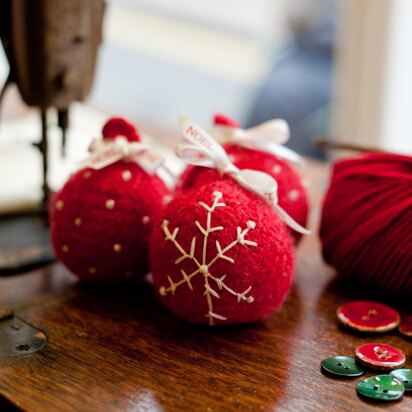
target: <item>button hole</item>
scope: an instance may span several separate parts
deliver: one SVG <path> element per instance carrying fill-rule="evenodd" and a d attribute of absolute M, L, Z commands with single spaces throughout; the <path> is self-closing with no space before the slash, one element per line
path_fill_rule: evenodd
<path fill-rule="evenodd" d="M 379 386 L 378 385 L 374 385 L 373 388 L 374 390 L 378 390 L 379 388 Z"/>
<path fill-rule="evenodd" d="M 407 380 L 402 381 L 406 384 L 408 384 L 410 382 Z"/>
<path fill-rule="evenodd" d="M 351 367 L 347 366 L 343 369 L 349 370 L 350 368 Z"/>
<path fill-rule="evenodd" d="M 340 366 L 344 365 L 340 362 L 337 362 L 338 367 L 339 366 Z"/>
<path fill-rule="evenodd" d="M 386 389 L 383 390 L 384 393 L 388 393 L 388 390 Z"/>
<path fill-rule="evenodd" d="M 18 351 L 28 351 L 30 349 L 30 345 L 28 344 L 20 344 L 15 347 L 15 349 Z"/>
<path fill-rule="evenodd" d="M 73 38 L 73 43 L 78 44 L 82 43 L 83 41 L 84 43 L 84 37 L 80 35 L 78 35 Z"/>

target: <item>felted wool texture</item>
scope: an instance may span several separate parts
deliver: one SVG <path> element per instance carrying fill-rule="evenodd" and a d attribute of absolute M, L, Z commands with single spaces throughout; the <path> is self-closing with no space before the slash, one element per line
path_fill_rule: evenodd
<path fill-rule="evenodd" d="M 137 142 L 141 141 L 139 132 L 135 126 L 122 118 L 114 117 L 108 120 L 103 127 L 102 132 L 103 138 L 115 138 L 119 136 L 125 136 L 129 142 Z"/>
<path fill-rule="evenodd" d="M 232 127 L 233 128 L 241 128 L 240 124 L 234 120 L 229 117 L 225 115 L 220 113 L 216 113 L 213 118 L 213 122 L 215 125 Z"/>
<path fill-rule="evenodd" d="M 250 169 L 264 172 L 272 176 L 278 182 L 278 193 L 279 205 L 296 221 L 302 226 L 306 227 L 309 205 L 306 190 L 298 173 L 285 161 L 269 153 L 258 150 L 244 148 L 234 144 L 225 145 L 225 149 L 232 162 L 240 169 Z M 184 171 L 177 186 L 176 191 L 183 191 L 222 179 L 216 170 L 203 167 L 190 165 Z M 292 229 L 289 229 L 294 243 L 297 245 L 302 235 Z"/>
<path fill-rule="evenodd" d="M 320 232 L 325 261 L 335 267 L 340 277 L 355 285 L 378 289 L 386 292 L 412 295 L 412 157 L 392 154 L 369 154 L 337 162 L 334 166 L 330 186 L 324 199 Z"/>
<path fill-rule="evenodd" d="M 210 273 L 218 279 L 225 275 L 224 282 L 233 292 L 242 293 L 251 288 L 247 296 L 253 296 L 253 302 L 238 301 L 237 297 L 220 288 L 216 282 L 209 278 L 208 283 L 220 297 L 211 296 L 213 312 L 227 319 L 214 319 L 215 325 L 252 322 L 266 317 L 280 307 L 290 288 L 293 276 L 294 262 L 293 249 L 289 235 L 283 223 L 273 212 L 269 205 L 256 195 L 242 188 L 230 178 L 223 181 L 216 181 L 177 195 L 165 208 L 153 230 L 151 238 L 150 261 L 154 286 L 160 299 L 175 315 L 192 323 L 209 324 L 209 308 L 205 294 L 205 277 L 201 272 L 190 280 L 192 290 L 186 282 L 178 286 L 172 291 L 164 292 L 171 285 L 170 280 L 175 284 L 183 279 L 183 271 L 188 275 L 198 268 L 193 258 L 187 258 L 180 262 L 175 261 L 183 255 L 170 240 L 165 240 L 165 233 L 162 227 L 162 221 L 167 220 L 171 235 L 178 229 L 175 239 L 188 254 L 190 254 L 192 239 L 196 238 L 194 257 L 202 264 L 204 236 L 196 225 L 197 220 L 203 228 L 207 228 L 207 211 L 198 202 L 203 202 L 210 207 L 213 203 L 214 193 L 219 192 L 223 195 L 220 200 L 227 206 L 217 208 L 211 215 L 211 227 L 221 226 L 225 229 L 211 232 L 207 238 L 207 258 L 205 263 L 210 263 L 217 253 L 217 240 L 223 249 L 237 238 L 237 228 L 246 229 L 249 220 L 255 222 L 256 227 L 248 231 L 244 238 L 258 244 L 255 246 L 238 244 L 224 254 L 233 259 L 234 263 L 220 258 L 208 268 Z"/>
<path fill-rule="evenodd" d="M 83 169 L 74 174 L 54 198 L 51 205 L 51 233 L 52 243 L 57 256 L 72 273 L 83 280 L 120 281 L 127 278 L 143 277 L 148 271 L 148 243 L 153 221 L 163 207 L 163 198 L 170 193 L 160 178 L 149 175 L 135 163 L 121 160 L 100 170 Z"/>

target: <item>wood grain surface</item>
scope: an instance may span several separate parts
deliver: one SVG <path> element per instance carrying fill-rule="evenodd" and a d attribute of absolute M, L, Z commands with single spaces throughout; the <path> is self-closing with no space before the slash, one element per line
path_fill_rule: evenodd
<path fill-rule="evenodd" d="M 149 283 L 118 286 L 102 286 L 80 284 L 59 264 L 20 276 L 0 279 L 0 302 L 12 304 L 19 316 L 45 331 L 49 339 L 47 347 L 37 353 L 21 357 L 0 358 L 0 393 L 6 401 L 25 411 L 260 411 L 371 411 L 387 408 L 394 411 L 412 411 L 412 395 L 405 395 L 401 401 L 393 403 L 366 402 L 357 396 L 355 388 L 359 379 L 339 380 L 323 375 L 320 370 L 320 360 L 335 355 L 352 355 L 358 345 L 372 341 L 386 342 L 402 349 L 408 357 L 407 367 L 412 367 L 412 345 L 395 332 L 379 336 L 354 335 L 338 327 L 335 318 L 336 306 L 357 298 L 376 298 L 368 292 L 352 290 L 336 283 L 332 269 L 326 267 L 321 259 L 319 242 L 315 233 L 302 242 L 297 253 L 297 265 L 294 285 L 286 302 L 279 312 L 263 322 L 244 326 L 214 328 L 190 326 L 170 315 L 157 301 Z M 312 182 L 311 193 L 313 203 L 312 228 L 316 229 L 320 195 L 326 180 L 326 167 L 311 165 Z M 396 300 L 390 303 L 406 315 L 408 309 L 407 302 Z M 0 401 L 0 411 L 6 410 Z M 364 377 L 374 375 L 368 371 Z"/>

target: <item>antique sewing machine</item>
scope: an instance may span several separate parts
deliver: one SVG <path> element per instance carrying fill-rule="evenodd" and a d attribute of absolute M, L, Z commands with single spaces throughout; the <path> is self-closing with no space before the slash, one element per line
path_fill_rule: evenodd
<path fill-rule="evenodd" d="M 70 105 L 75 101 L 83 101 L 91 90 L 96 63 L 97 52 L 102 39 L 102 26 L 105 4 L 104 0 L 1 0 L 0 5 L 0 36 L 9 65 L 9 74 L 0 93 L 0 105 L 5 103 L 4 98 L 6 90 L 10 85 L 15 84 L 24 102 L 39 109 L 41 120 L 41 139 L 33 144 L 40 150 L 42 158 L 43 186 L 43 199 L 38 212 L 33 216 L 32 212 L 17 216 L 9 216 L 5 219 L 0 219 L 0 273 L 9 273 L 53 259 L 53 254 L 48 243 L 48 230 L 44 217 L 47 213 L 47 208 L 50 191 L 48 183 L 48 118 L 51 109 L 57 111 L 58 126 L 62 133 L 62 157 L 65 153 L 66 141 L 66 131 L 69 126 Z"/>

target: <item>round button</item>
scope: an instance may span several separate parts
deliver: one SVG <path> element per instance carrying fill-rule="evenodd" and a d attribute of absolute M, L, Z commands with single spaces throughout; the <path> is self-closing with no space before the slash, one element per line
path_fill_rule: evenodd
<path fill-rule="evenodd" d="M 403 335 L 407 337 L 412 337 L 412 316 L 410 316 L 403 319 L 399 327 L 399 332 Z"/>
<path fill-rule="evenodd" d="M 353 357 L 343 356 L 334 356 L 325 359 L 321 362 L 321 366 L 322 370 L 332 375 L 342 377 L 356 377 L 362 375 L 364 372 L 364 370 L 360 368 Z"/>
<path fill-rule="evenodd" d="M 337 311 L 337 318 L 343 325 L 358 331 L 365 332 L 371 332 L 380 333 L 389 331 L 397 327 L 400 322 L 400 316 L 398 312 L 386 305 L 380 303 L 369 301 L 355 301 L 339 307 Z"/>
<path fill-rule="evenodd" d="M 393 376 L 389 375 L 378 375 L 366 379 L 362 381 L 357 384 L 357 392 L 361 395 L 370 398 L 380 400 L 389 401 L 393 401 L 398 399 L 402 397 L 404 393 L 404 386 L 398 379 Z"/>
<path fill-rule="evenodd" d="M 404 353 L 398 349 L 390 345 L 379 343 L 370 343 L 359 346 L 355 351 L 356 359 L 361 365 L 374 369 L 381 370 L 391 370 L 401 368 L 404 364 L 406 359 Z"/>
<path fill-rule="evenodd" d="M 412 370 L 410 369 L 397 369 L 393 371 L 389 374 L 395 377 L 404 384 L 405 391 L 412 391 Z"/>

